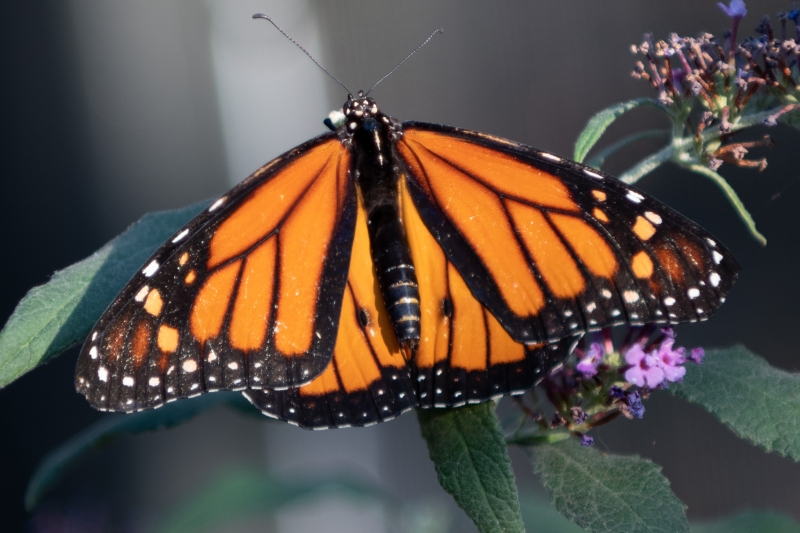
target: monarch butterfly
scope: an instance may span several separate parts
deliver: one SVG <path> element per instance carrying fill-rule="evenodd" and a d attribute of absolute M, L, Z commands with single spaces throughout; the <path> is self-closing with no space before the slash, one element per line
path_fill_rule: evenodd
<path fill-rule="evenodd" d="M 583 333 L 618 324 L 673 323 L 708 319 L 724 301 L 740 267 L 730 252 L 705 230 L 653 198 L 593 168 L 495 136 L 442 125 L 398 121 L 383 113 L 373 99 L 361 92 L 343 104 L 344 124 L 275 158 L 217 200 L 158 249 L 101 316 L 80 352 L 75 387 L 97 409 L 132 412 L 216 390 L 239 390 L 265 414 L 308 428 L 360 426 L 387 420 L 415 406 L 455 406 L 525 391 L 564 362 Z"/>

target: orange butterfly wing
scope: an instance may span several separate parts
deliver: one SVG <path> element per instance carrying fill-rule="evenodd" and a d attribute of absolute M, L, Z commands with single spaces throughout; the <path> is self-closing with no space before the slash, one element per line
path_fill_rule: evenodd
<path fill-rule="evenodd" d="M 349 273 L 339 324 L 339 333 L 332 361 L 324 372 L 308 385 L 284 390 L 248 390 L 243 393 L 263 413 L 308 429 L 369 425 L 391 419 L 414 406 L 429 407 L 456 406 L 528 390 L 567 358 L 579 337 L 566 339 L 557 343 L 525 346 L 514 341 L 491 314 L 476 300 L 423 223 L 401 184 L 400 205 L 419 283 L 421 316 L 421 340 L 413 364 L 408 364 L 402 356 L 382 300 L 370 253 L 365 212 L 359 207 Z"/>
<path fill-rule="evenodd" d="M 355 188 L 349 177 L 350 155 L 333 134 L 314 139 L 269 163 L 210 206 L 157 251 L 141 272 L 137 273 L 97 323 L 80 353 L 76 375 L 76 387 L 96 408 L 129 411 L 155 407 L 167 401 L 212 390 L 291 386 L 309 382 L 327 367 L 334 346 L 352 239 L 356 202 Z"/>
<path fill-rule="evenodd" d="M 703 229 L 656 200 L 596 170 L 509 141 L 466 130 L 420 123 L 404 123 L 404 134 L 395 147 L 406 168 L 406 188 L 423 221 L 471 291 L 517 342 L 548 342 L 615 324 L 673 323 L 706 319 L 720 306 L 740 269 L 732 254 Z"/>
<path fill-rule="evenodd" d="M 416 405 L 416 397 L 410 369 L 402 355 L 382 300 L 372 261 L 364 207 L 359 205 L 347 283 L 342 304 L 337 341 L 333 351 L 333 358 L 323 373 L 310 383 L 301 387 L 282 390 L 247 390 L 244 395 L 265 414 L 307 428 L 320 429 L 330 427 L 363 426 L 391 419 Z"/>

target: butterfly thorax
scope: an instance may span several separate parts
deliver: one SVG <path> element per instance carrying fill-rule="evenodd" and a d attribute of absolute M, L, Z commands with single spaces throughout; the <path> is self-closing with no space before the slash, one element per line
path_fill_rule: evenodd
<path fill-rule="evenodd" d="M 358 186 L 367 216 L 371 253 L 384 304 L 391 319 L 395 334 L 405 356 L 409 359 L 416 350 L 420 337 L 420 314 L 418 285 L 409 247 L 401 220 L 397 198 L 398 164 L 392 149 L 391 137 L 398 133 L 398 124 L 380 111 L 375 101 L 370 98 L 359 96 L 346 102 L 342 109 L 345 115 L 344 134 L 349 141 L 352 155 L 351 173 Z M 370 320 L 377 320 L 377 317 L 361 317 Z"/>

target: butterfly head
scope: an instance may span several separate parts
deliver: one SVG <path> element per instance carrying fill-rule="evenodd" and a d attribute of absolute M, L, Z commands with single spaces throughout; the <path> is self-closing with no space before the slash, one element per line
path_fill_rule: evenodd
<path fill-rule="evenodd" d="M 345 122 L 348 133 L 351 133 L 367 122 L 377 119 L 383 116 L 375 100 L 365 95 L 363 91 L 359 91 L 358 96 L 348 95 L 348 100 L 344 103 L 342 111 L 345 117 Z"/>

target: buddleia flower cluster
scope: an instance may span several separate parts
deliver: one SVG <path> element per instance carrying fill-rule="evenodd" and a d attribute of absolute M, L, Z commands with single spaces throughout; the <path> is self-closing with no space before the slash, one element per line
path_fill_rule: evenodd
<path fill-rule="evenodd" d="M 621 415 L 628 418 L 642 418 L 645 412 L 643 400 L 647 399 L 652 391 L 668 387 L 670 383 L 681 381 L 686 373 L 685 363 L 702 364 L 705 351 L 701 348 L 686 349 L 675 345 L 676 335 L 670 327 L 656 330 L 655 326 L 630 328 L 627 335 L 618 348 L 614 347 L 610 328 L 600 332 L 601 339 L 589 343 L 587 348 L 575 348 L 575 362 L 545 378 L 538 389 L 530 394 L 530 398 L 517 397 L 516 401 L 524 413 L 524 419 L 509 441 L 521 444 L 557 440 L 571 436 L 579 437 L 583 446 L 591 446 L 594 441 L 586 433 L 591 429 L 609 422 Z M 532 421 L 535 427 L 531 432 L 529 425 Z"/>
<path fill-rule="evenodd" d="M 733 165 L 763 171 L 767 165 L 766 157 L 755 157 L 749 152 L 758 148 L 771 148 L 774 144 L 768 134 L 747 140 L 733 139 L 736 133 L 746 128 L 759 125 L 774 126 L 780 122 L 793 127 L 800 127 L 800 11 L 796 4 L 788 11 L 778 13 L 774 20 L 767 15 L 753 28 L 754 34 L 743 38 L 747 9 L 743 0 L 731 0 L 729 4 L 717 4 L 731 20 L 731 28 L 719 36 L 704 32 L 694 37 L 685 37 L 674 33 L 659 41 L 648 33 L 640 44 L 631 46 L 631 51 L 643 58 L 635 64 L 632 76 L 648 83 L 657 93 L 656 98 L 640 98 L 612 106 L 592 118 L 576 144 L 576 160 L 582 161 L 609 125 L 623 113 L 643 105 L 655 107 L 667 115 L 671 123 L 671 131 L 653 130 L 636 133 L 600 151 L 585 162 L 599 169 L 612 153 L 645 137 L 670 136 L 669 143 L 619 175 L 621 181 L 632 184 L 664 163 L 670 162 L 710 179 L 723 191 L 754 238 L 764 245 L 767 241 L 756 229 L 753 219 L 734 190 L 718 172 L 722 165 Z"/>
<path fill-rule="evenodd" d="M 732 28 L 720 38 L 708 33 L 703 33 L 694 38 L 671 34 L 667 40 L 654 41 L 649 33 L 640 45 L 632 47 L 632 51 L 644 56 L 645 60 L 636 63 L 632 76 L 649 82 L 658 92 L 658 101 L 677 123 L 694 132 L 696 157 L 715 171 L 724 163 L 764 170 L 767 159 L 746 159 L 750 148 L 773 145 L 768 135 L 759 141 L 726 143 L 720 138 L 708 143 L 702 134 L 706 128 L 715 127 L 725 136 L 736 130 L 741 118 L 751 113 L 770 110 L 760 121 L 771 126 L 782 120 L 794 126 L 800 126 L 800 113 L 792 113 L 798 110 L 800 75 L 798 60 L 800 56 L 800 11 L 797 7 L 777 15 L 779 27 L 774 28 L 769 16 L 765 16 L 755 30 L 759 35 L 738 41 L 740 25 L 747 12 L 743 0 L 732 0 L 729 6 L 719 3 L 720 7 L 732 20 Z M 699 116 L 691 116 L 692 111 L 698 107 L 703 110 Z"/>

